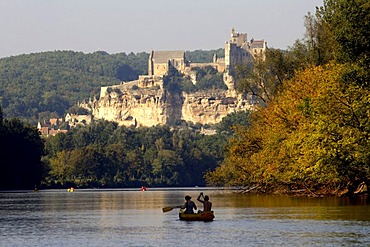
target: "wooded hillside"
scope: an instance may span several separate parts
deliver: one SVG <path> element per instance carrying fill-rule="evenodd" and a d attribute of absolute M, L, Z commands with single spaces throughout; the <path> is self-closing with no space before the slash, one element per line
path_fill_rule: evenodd
<path fill-rule="evenodd" d="M 91 97 L 98 96 L 101 86 L 117 84 L 121 81 L 129 81 L 137 78 L 139 74 L 146 74 L 148 54 L 144 53 L 133 54 L 133 53 L 128 54 L 122 53 L 111 55 L 104 52 L 97 52 L 90 54 L 85 54 L 80 52 L 66 51 L 53 51 L 19 56 L 0 59 L 0 99 L 5 117 L 17 117 L 25 119 L 30 119 L 34 122 L 39 119 L 46 118 L 53 116 L 63 116 L 68 108 L 80 101 L 89 99 Z"/>
<path fill-rule="evenodd" d="M 89 54 L 71 51 L 52 51 L 16 56 L 0 59 L 0 103 L 3 108 L 4 117 L 18 117 L 36 123 L 38 120 L 64 116 L 67 110 L 78 102 L 99 96 L 101 86 L 106 86 L 118 84 L 122 81 L 129 81 L 137 79 L 139 75 L 143 75 L 147 74 L 148 59 L 149 54 L 144 52 L 138 53 L 125 53 L 109 54 L 103 51 L 100 51 Z M 186 52 L 187 59 L 196 62 L 211 62 L 215 53 L 222 53 L 222 49 L 206 51 L 199 50 Z"/>

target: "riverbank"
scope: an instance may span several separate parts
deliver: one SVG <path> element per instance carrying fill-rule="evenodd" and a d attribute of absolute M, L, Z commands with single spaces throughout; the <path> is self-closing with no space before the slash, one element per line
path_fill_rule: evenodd
<path fill-rule="evenodd" d="M 352 184 L 348 184 L 344 187 L 340 186 L 327 186 L 323 185 L 319 186 L 307 186 L 287 184 L 281 184 L 277 186 L 257 185 L 250 186 L 236 189 L 236 192 L 244 194 L 247 193 L 251 193 L 276 194 L 283 194 L 297 196 L 317 197 L 338 196 L 336 197 L 349 196 L 368 196 L 368 186 L 364 181 L 355 186 Z"/>

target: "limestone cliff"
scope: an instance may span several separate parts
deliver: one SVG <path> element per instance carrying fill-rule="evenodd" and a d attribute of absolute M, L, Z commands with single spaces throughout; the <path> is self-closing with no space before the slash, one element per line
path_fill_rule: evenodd
<path fill-rule="evenodd" d="M 168 110 L 166 106 L 166 92 L 162 89 L 141 89 L 131 90 L 126 87 L 108 87 L 103 95 L 101 94 L 100 99 L 93 102 L 87 108 L 91 110 L 94 119 L 103 119 L 116 122 L 120 125 L 132 126 L 151 126 L 159 124 L 167 124 L 167 115 L 166 113 Z"/>
<path fill-rule="evenodd" d="M 241 96 L 229 97 L 230 92 L 225 90 L 219 90 L 217 91 L 211 90 L 204 92 L 200 93 L 188 94 L 183 93 L 184 99 L 182 106 L 182 120 L 195 123 L 210 124 L 214 124 L 219 122 L 227 115 L 239 111 L 244 111 L 252 107 L 251 103 L 247 99 L 243 99 Z"/>
<path fill-rule="evenodd" d="M 116 122 L 120 125 L 131 126 L 149 126 L 170 124 L 174 124 L 182 119 L 188 122 L 207 124 L 214 124 L 219 122 L 228 114 L 234 112 L 250 109 L 252 105 L 248 100 L 238 96 L 230 97 L 230 92 L 225 90 L 213 90 L 191 94 L 170 92 L 158 86 L 156 87 L 143 88 L 133 87 L 136 82 L 131 82 L 125 84 L 108 87 L 102 87 L 101 92 L 100 99 L 81 105 L 91 111 L 94 119 L 103 119 Z"/>

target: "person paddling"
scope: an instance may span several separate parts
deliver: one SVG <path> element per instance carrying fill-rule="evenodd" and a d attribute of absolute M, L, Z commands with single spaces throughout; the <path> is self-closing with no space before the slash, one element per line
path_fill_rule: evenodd
<path fill-rule="evenodd" d="M 197 208 L 196 204 L 192 201 L 191 202 L 191 197 L 189 195 L 185 196 L 186 203 L 185 201 L 184 205 L 178 207 L 182 208 L 180 209 L 185 209 L 184 213 L 187 214 L 192 214 L 194 213 L 193 209 L 197 210 Z"/>
<path fill-rule="evenodd" d="M 203 212 L 207 212 L 211 211 L 212 207 L 212 203 L 209 200 L 209 199 L 208 195 L 204 196 L 203 197 L 203 192 L 201 192 L 197 199 L 199 202 L 203 203 Z M 204 200 L 201 199 L 202 196 Z"/>

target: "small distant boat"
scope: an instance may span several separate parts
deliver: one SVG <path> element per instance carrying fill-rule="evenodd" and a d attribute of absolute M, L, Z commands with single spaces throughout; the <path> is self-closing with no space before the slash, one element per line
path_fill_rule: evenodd
<path fill-rule="evenodd" d="M 179 215 L 180 220 L 189 221 L 213 221 L 214 217 L 215 219 L 214 212 L 214 211 L 205 212 L 192 214 L 185 214 L 181 209 Z"/>
<path fill-rule="evenodd" d="M 142 186 L 141 189 L 141 191 L 146 191 L 147 189 L 147 187 Z"/>
<path fill-rule="evenodd" d="M 68 188 L 68 192 L 74 192 L 74 188 L 72 187 L 70 188 Z"/>

